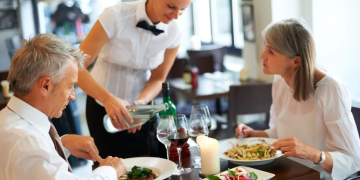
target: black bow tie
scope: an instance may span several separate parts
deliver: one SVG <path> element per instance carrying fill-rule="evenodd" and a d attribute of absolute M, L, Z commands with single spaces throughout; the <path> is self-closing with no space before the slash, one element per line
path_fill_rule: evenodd
<path fill-rule="evenodd" d="M 139 27 L 144 29 L 147 30 L 151 31 L 153 34 L 157 36 L 158 35 L 162 33 L 164 33 L 164 31 L 159 29 L 156 29 L 156 26 L 151 25 L 147 22 L 145 21 L 141 21 L 137 23 L 136 27 Z"/>

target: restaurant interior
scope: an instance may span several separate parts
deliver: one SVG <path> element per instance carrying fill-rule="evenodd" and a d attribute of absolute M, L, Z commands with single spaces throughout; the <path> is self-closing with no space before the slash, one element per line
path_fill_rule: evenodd
<path fill-rule="evenodd" d="M 184 114 L 189 122 L 192 113 L 193 105 L 206 105 L 209 111 L 210 128 L 207 136 L 216 139 L 220 145 L 222 151 L 221 142 L 234 138 L 237 125 L 243 123 L 257 130 L 269 129 L 270 109 L 272 102 L 272 87 L 274 76 L 263 74 L 263 62 L 260 56 L 264 48 L 264 39 L 261 32 L 271 23 L 290 18 L 303 18 L 307 23 L 312 31 L 316 46 L 316 57 L 317 65 L 336 75 L 343 81 L 351 95 L 352 105 L 352 111 L 359 133 L 360 123 L 360 84 L 357 79 L 360 75 L 360 67 L 358 42 L 360 42 L 360 1 L 350 0 L 339 1 L 331 0 L 194 0 L 191 4 L 176 21 L 182 33 L 181 44 L 176 58 L 167 78 L 170 88 L 170 98 L 176 107 L 177 114 Z M 21 45 L 19 40 L 32 38 L 35 34 L 52 33 L 77 47 L 81 44 L 98 18 L 105 8 L 121 2 L 129 2 L 134 0 L 0 0 L 0 81 L 6 80 L 12 57 L 16 51 Z M 91 136 L 87 124 L 85 112 L 87 94 L 79 87 L 75 87 L 76 99 L 65 109 L 61 118 L 52 121 L 60 135 L 69 134 L 76 134 Z M 280 157 L 272 162 L 261 165 L 251 164 L 247 165 L 264 173 L 263 177 L 275 179 L 320 179 L 319 172 L 284 157 Z M 192 172 L 185 175 L 165 177 L 172 180 L 177 179 L 201 179 L 200 171 L 206 172 L 205 164 L 201 163 L 202 168 L 194 168 L 195 156 L 205 157 L 205 148 L 198 149 L 193 139 L 189 139 L 187 149 L 182 155 L 182 167 L 192 168 Z M 78 158 L 71 156 L 69 160 L 75 174 L 85 176 L 91 173 L 93 166 L 93 161 Z M 217 158 L 221 172 L 244 164 L 237 164 L 222 158 Z M 10 98 L 5 96 L 4 89 L 0 89 L 0 109 L 4 109 Z M 178 165 L 178 156 L 175 148 L 170 149 L 170 160 Z M 154 105 L 163 103 L 163 95 L 161 91 L 154 101 Z M 96 61 L 88 68 L 90 72 Z M 209 157 L 214 156 L 209 152 Z"/>

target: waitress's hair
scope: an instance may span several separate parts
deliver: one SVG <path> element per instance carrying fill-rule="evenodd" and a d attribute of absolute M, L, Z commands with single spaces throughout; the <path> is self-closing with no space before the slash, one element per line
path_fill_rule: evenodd
<path fill-rule="evenodd" d="M 309 27 L 303 19 L 287 19 L 269 25 L 263 30 L 262 34 L 268 44 L 276 51 L 290 58 L 300 57 L 300 66 L 295 69 L 295 73 L 291 82 L 294 88 L 293 98 L 298 101 L 306 101 L 315 90 L 314 77 L 316 56 L 315 45 L 313 37 Z"/>

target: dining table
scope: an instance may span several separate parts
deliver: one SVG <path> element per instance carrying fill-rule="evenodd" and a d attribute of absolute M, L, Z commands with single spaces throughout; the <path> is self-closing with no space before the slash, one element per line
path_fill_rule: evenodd
<path fill-rule="evenodd" d="M 271 173 L 276 175 L 270 180 L 320 180 L 320 173 L 313 169 L 296 162 L 286 157 L 280 157 L 269 163 L 264 165 L 254 166 L 252 168 Z M 205 177 L 199 173 L 200 168 L 192 168 L 192 170 L 190 173 L 181 175 L 173 175 L 166 179 L 168 180 L 200 180 Z M 190 149 L 191 155 L 187 157 L 182 157 L 182 167 L 192 167 L 193 162 L 192 160 L 194 156 L 199 156 L 199 152 L 197 147 L 193 146 Z M 240 165 L 233 164 L 227 160 L 220 159 L 220 168 L 221 172 L 225 171 L 229 168 L 234 168 Z"/>
<path fill-rule="evenodd" d="M 230 73 L 219 73 L 215 74 L 207 73 L 206 74 L 198 75 L 197 77 L 198 85 L 196 88 L 192 88 L 192 86 L 184 82 L 183 78 L 171 78 L 167 79 L 167 83 L 169 81 L 170 89 L 181 95 L 190 99 L 194 102 L 203 100 L 216 99 L 216 113 L 219 115 L 223 114 L 221 106 L 220 98 L 228 97 L 229 91 L 231 85 L 243 85 L 250 84 L 267 83 L 260 80 L 254 79 L 250 79 L 247 81 L 240 81 L 237 77 Z"/>

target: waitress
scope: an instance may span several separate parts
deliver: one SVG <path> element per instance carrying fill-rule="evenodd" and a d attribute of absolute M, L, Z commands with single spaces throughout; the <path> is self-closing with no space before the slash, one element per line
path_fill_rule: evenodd
<path fill-rule="evenodd" d="M 88 95 L 86 105 L 86 116 L 91 136 L 93 137 L 102 158 L 109 156 L 115 156 L 125 158 L 137 156 L 145 156 L 149 154 L 148 133 L 150 126 L 149 122 L 142 126 L 125 131 L 114 133 L 108 133 L 105 129 L 103 123 L 103 118 L 106 113 L 108 114 L 114 127 L 118 129 L 125 129 L 119 122 L 124 122 L 122 114 L 132 120 L 125 107 L 130 103 L 135 104 L 146 104 L 156 97 L 160 91 L 162 84 L 165 80 L 172 66 L 177 54 L 181 39 L 181 33 L 177 24 L 173 19 L 177 19 L 190 4 L 193 0 L 144 0 L 135 2 L 126 2 L 106 8 L 92 28 L 90 32 L 80 46 L 81 51 L 90 56 L 84 67 L 88 67 L 98 56 L 97 61 L 90 74 L 87 69 L 79 70 L 78 81 L 78 86 L 82 88 Z"/>

